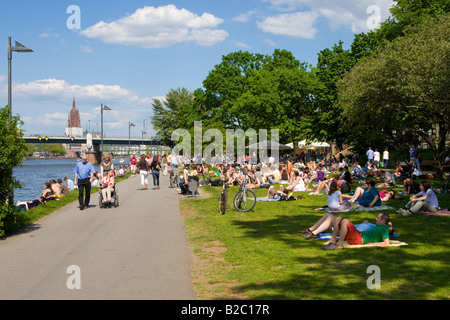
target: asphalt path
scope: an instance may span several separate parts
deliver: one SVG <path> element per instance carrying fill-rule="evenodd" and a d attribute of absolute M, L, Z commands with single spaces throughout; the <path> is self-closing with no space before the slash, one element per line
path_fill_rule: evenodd
<path fill-rule="evenodd" d="M 179 196 L 176 190 L 168 188 L 168 177 L 161 176 L 161 189 L 152 191 L 150 182 L 150 190 L 141 190 L 139 175 L 117 183 L 120 204 L 117 208 L 101 209 L 98 205 L 97 193 L 92 194 L 89 208 L 81 211 L 77 207 L 78 203 L 73 203 L 44 218 L 17 234 L 0 241 L 0 299 L 99 300 L 191 300 L 196 299 L 190 275 L 192 252 L 186 237 L 183 220 L 179 208 Z"/>

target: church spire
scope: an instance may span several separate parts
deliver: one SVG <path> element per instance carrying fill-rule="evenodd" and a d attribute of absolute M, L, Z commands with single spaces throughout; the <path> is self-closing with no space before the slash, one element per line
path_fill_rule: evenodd
<path fill-rule="evenodd" d="M 72 127 L 81 128 L 81 122 L 79 112 L 80 111 L 76 109 L 75 96 L 73 99 L 73 106 L 69 114 L 68 125 L 69 128 L 74 128 Z"/>

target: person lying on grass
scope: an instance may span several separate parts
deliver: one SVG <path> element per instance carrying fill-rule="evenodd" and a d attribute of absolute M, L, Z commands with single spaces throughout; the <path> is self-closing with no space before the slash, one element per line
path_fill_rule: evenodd
<path fill-rule="evenodd" d="M 282 185 L 280 185 L 279 190 L 276 190 L 274 186 L 270 186 L 267 194 L 266 199 L 269 199 L 269 196 L 272 196 L 273 199 L 278 200 L 295 200 L 291 197 L 293 196 L 293 192 L 289 192 L 289 190 Z"/>
<path fill-rule="evenodd" d="M 389 235 L 391 231 L 393 233 L 392 225 L 388 214 L 384 213 L 379 214 L 376 219 L 376 225 L 368 230 L 360 231 L 347 219 L 341 217 L 337 217 L 327 212 L 316 224 L 309 228 L 304 230 L 300 230 L 300 234 L 306 239 L 315 239 L 319 233 L 324 231 L 333 226 L 333 233 L 331 239 L 325 243 L 323 249 L 330 250 L 340 249 L 344 248 L 344 240 L 346 240 L 348 244 L 353 245 L 382 246 L 389 246 Z M 337 237 L 339 234 L 339 240 L 337 243 Z"/>

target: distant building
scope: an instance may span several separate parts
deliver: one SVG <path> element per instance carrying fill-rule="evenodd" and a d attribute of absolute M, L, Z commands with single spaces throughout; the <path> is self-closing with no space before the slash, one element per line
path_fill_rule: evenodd
<path fill-rule="evenodd" d="M 65 135 L 69 137 L 78 138 L 83 138 L 83 130 L 81 126 L 81 121 L 79 111 L 76 107 L 75 98 L 74 96 L 73 100 L 73 104 L 68 117 L 68 126 L 65 130 Z M 69 157 L 77 157 L 76 153 L 79 152 L 84 151 L 86 145 L 78 144 L 65 144 L 64 146 Z"/>
<path fill-rule="evenodd" d="M 65 135 L 70 137 L 79 138 L 83 137 L 83 129 L 82 131 L 80 116 L 79 111 L 76 107 L 75 98 L 73 100 L 73 105 L 68 117 L 68 126 L 65 130 Z"/>

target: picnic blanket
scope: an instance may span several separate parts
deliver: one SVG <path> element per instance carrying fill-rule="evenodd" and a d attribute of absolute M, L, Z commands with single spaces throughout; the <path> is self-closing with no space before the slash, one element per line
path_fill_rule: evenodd
<path fill-rule="evenodd" d="M 390 245 L 388 246 L 404 246 L 409 245 L 405 242 L 403 242 L 396 240 L 390 240 Z M 349 245 L 345 240 L 344 242 L 344 248 L 355 248 L 372 247 L 374 246 L 360 245 Z M 383 247 L 381 246 L 376 246 L 379 247 Z"/>
<path fill-rule="evenodd" d="M 275 199 L 271 197 L 268 198 L 264 197 L 258 197 L 257 196 L 256 201 L 264 201 L 268 202 L 273 201 L 278 201 L 281 199 Z"/>
<path fill-rule="evenodd" d="M 287 200 L 277 199 L 273 199 L 275 198 L 269 197 L 268 199 L 265 197 L 257 197 L 256 200 L 257 201 L 269 202 L 274 201 L 292 201 L 297 200 L 296 198 L 292 197 Z"/>
<path fill-rule="evenodd" d="M 323 240 L 331 239 L 332 233 L 330 233 L 322 232 L 318 234 L 316 239 Z M 394 238 L 399 237 L 399 235 L 395 233 L 391 234 L 393 235 L 389 235 L 390 238 Z M 339 236 L 337 236 L 337 239 L 339 239 Z"/>
<path fill-rule="evenodd" d="M 354 211 L 373 211 L 386 210 L 393 209 L 395 208 L 386 205 L 382 205 L 380 206 L 376 206 L 371 208 L 362 206 L 358 207 L 356 210 L 348 209 L 340 211 L 331 211 L 327 208 L 325 208 L 325 211 L 333 213 L 347 212 Z"/>
<path fill-rule="evenodd" d="M 422 213 L 427 215 L 438 216 L 449 216 L 450 214 L 450 210 L 448 209 L 442 209 L 435 212 L 431 212 L 419 211 L 419 213 Z"/>

